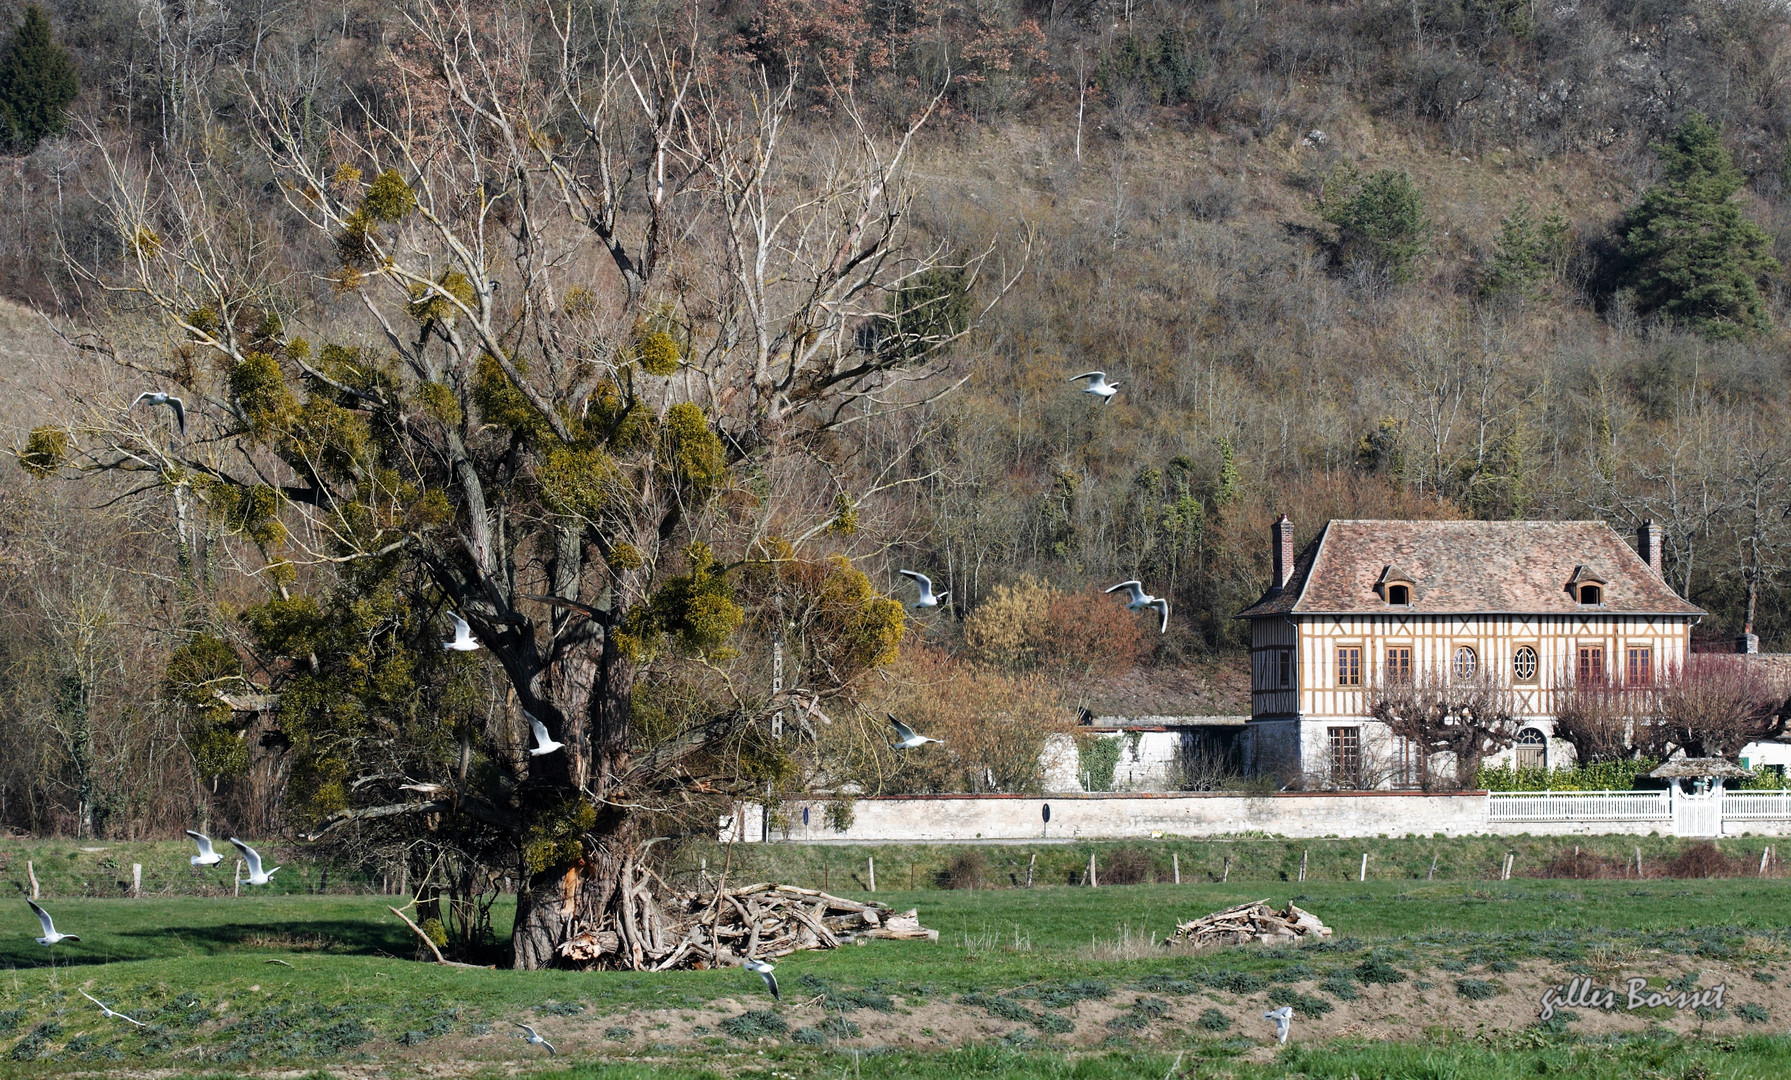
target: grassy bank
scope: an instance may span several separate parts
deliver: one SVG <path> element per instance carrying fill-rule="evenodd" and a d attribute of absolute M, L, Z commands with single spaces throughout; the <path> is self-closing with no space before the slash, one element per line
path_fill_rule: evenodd
<path fill-rule="evenodd" d="M 1066 843 L 816 845 L 793 843 L 723 845 L 704 840 L 689 840 L 676 849 L 668 874 L 686 883 L 725 872 L 735 881 L 772 880 L 843 893 L 868 890 L 871 859 L 880 890 L 994 889 L 1024 886 L 1030 870 L 1035 887 L 1083 885 L 1091 853 L 1101 884 L 1169 883 L 1179 869 L 1182 882 L 1298 882 L 1302 856 L 1311 882 L 1357 881 L 1366 852 L 1368 881 L 1485 881 L 1499 878 L 1507 854 L 1513 857 L 1513 877 L 1564 873 L 1565 857 L 1580 852 L 1582 867 L 1601 862 L 1610 874 L 1632 875 L 1635 851 L 1642 851 L 1644 877 L 1672 876 L 1676 861 L 1700 842 L 1660 836 L 1544 837 L 1518 836 L 1299 840 L 1245 837 L 1205 840 L 1174 838 Z M 119 898 L 130 894 L 132 863 L 142 864 L 145 896 L 228 896 L 234 851 L 217 867 L 195 869 L 187 862 L 195 850 L 190 843 L 14 839 L 0 840 L 0 895 L 28 895 L 27 861 L 33 866 L 43 897 Z M 257 844 L 270 863 L 284 865 L 264 894 L 371 894 L 397 889 L 398 879 L 318 862 L 304 844 Z M 1739 837 L 1716 843 L 1727 865 L 1698 864 L 1740 875 L 1757 875 L 1762 848 L 1781 845 L 1773 838 Z"/>

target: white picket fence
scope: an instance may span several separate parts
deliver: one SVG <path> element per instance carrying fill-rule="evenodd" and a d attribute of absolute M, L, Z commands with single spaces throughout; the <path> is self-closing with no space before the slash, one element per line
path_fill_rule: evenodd
<path fill-rule="evenodd" d="M 1750 821 L 1781 820 L 1791 819 L 1791 790 L 1778 790 L 1724 791 L 1722 813 L 1725 819 Z"/>
<path fill-rule="evenodd" d="M 1676 801 L 1668 791 L 1495 792 L 1489 795 L 1489 821 L 1496 823 L 1526 824 L 1612 822 L 1670 822 L 1675 833 L 1682 836 L 1721 836 L 1725 822 L 1791 822 L 1791 790 L 1722 792 L 1720 803 L 1715 795 L 1681 794 Z"/>
<path fill-rule="evenodd" d="M 1526 823 L 1600 821 L 1670 821 L 1673 815 L 1668 791 L 1656 791 L 1491 792 L 1489 819 L 1493 822 Z"/>

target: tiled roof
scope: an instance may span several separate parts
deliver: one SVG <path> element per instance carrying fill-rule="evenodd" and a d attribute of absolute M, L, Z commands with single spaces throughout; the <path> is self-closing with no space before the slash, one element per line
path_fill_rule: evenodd
<path fill-rule="evenodd" d="M 1374 587 L 1389 564 L 1411 577 L 1411 613 L 1465 614 L 1470 613 L 1574 614 L 1587 611 L 1567 589 L 1570 579 L 1589 573 L 1604 581 L 1602 611 L 1615 614 L 1700 615 L 1703 611 L 1679 597 L 1614 530 L 1602 521 L 1373 521 L 1333 520 L 1297 558 L 1291 580 L 1285 590 L 1271 590 L 1238 617 L 1315 613 L 1367 613 L 1384 611 L 1388 605 Z"/>

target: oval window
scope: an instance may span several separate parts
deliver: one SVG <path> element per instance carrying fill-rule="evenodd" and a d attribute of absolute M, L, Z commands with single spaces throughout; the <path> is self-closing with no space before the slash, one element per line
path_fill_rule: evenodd
<path fill-rule="evenodd" d="M 1453 656 L 1452 671 L 1457 678 L 1470 678 L 1475 674 L 1478 668 L 1478 658 L 1476 653 L 1471 647 L 1463 646 L 1457 648 Z"/>
<path fill-rule="evenodd" d="M 1538 657 L 1535 649 L 1529 646 L 1520 646 L 1513 655 L 1513 672 L 1517 679 L 1527 681 L 1535 677 L 1538 667 Z"/>

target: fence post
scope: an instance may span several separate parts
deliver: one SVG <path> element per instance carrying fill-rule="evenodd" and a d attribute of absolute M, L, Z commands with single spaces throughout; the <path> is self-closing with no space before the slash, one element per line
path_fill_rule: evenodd
<path fill-rule="evenodd" d="M 1302 850 L 1302 854 L 1298 876 L 1298 882 L 1304 882 L 1306 879 L 1309 849 Z"/>
<path fill-rule="evenodd" d="M 27 866 L 32 898 L 34 900 L 40 899 L 40 892 L 39 883 L 34 870 L 34 865 L 32 861 L 28 860 Z"/>
<path fill-rule="evenodd" d="M 1229 855 L 1225 857 L 1222 874 L 1222 883 L 1228 882 L 1229 869 L 1231 858 Z"/>
<path fill-rule="evenodd" d="M 1434 853 L 1427 876 L 1427 881 L 1433 881 L 1435 872 L 1437 865 L 1438 858 Z"/>
<path fill-rule="evenodd" d="M 869 891 L 874 894 L 877 891 L 876 884 L 874 857 L 867 857 L 867 863 L 869 883 Z"/>
<path fill-rule="evenodd" d="M 142 868 L 140 863 L 133 863 L 133 879 L 132 894 L 134 898 L 140 898 L 141 894 L 141 886 Z"/>
<path fill-rule="evenodd" d="M 239 857 L 235 862 L 233 870 L 233 897 L 240 898 L 240 892 L 242 861 Z"/>
<path fill-rule="evenodd" d="M 1765 877 L 1770 850 L 1769 846 L 1763 848 L 1760 863 L 1758 876 Z"/>
<path fill-rule="evenodd" d="M 1181 884 L 1181 877 L 1179 869 L 1179 858 L 1177 854 L 1172 853 L 1172 863 L 1174 879 L 1174 883 L 1178 885 Z"/>
<path fill-rule="evenodd" d="M 1635 846 L 1635 866 L 1636 876 L 1639 880 L 1643 874 L 1643 864 L 1641 852 L 1639 846 Z"/>
<path fill-rule="evenodd" d="M 1034 875 L 1034 869 L 1036 865 L 1036 852 L 1030 856 L 1027 875 L 1026 887 L 1030 889 L 1033 885 Z"/>
<path fill-rule="evenodd" d="M 1088 873 L 1087 871 L 1088 885 L 1091 887 L 1098 887 L 1098 880 L 1096 874 L 1096 859 L 1095 854 L 1092 850 L 1089 857 Z"/>

